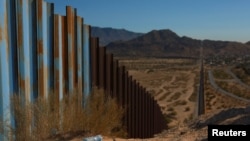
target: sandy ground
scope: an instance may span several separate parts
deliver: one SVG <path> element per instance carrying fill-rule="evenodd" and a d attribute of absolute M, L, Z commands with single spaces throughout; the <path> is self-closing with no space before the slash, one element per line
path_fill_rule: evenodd
<path fill-rule="evenodd" d="M 179 59 L 178 62 L 161 60 L 162 62 L 160 63 L 156 63 L 148 61 L 137 60 L 136 63 L 131 65 L 131 61 L 127 61 L 129 64 L 129 74 L 133 76 L 143 86 L 154 96 L 161 108 L 162 112 L 166 115 L 169 129 L 161 133 L 150 139 L 126 139 L 103 137 L 103 141 L 175 141 L 202 141 L 207 139 L 207 124 L 250 124 L 250 108 L 245 108 L 250 105 L 243 102 L 221 94 L 216 91 L 209 83 L 205 77 L 205 114 L 198 117 L 196 115 L 196 99 L 199 74 L 199 65 L 195 64 L 188 64 L 185 67 Z M 79 137 L 72 140 L 73 141 L 82 141 L 83 138 Z M 159 66 L 163 62 L 170 64 L 160 67 Z M 144 62 L 148 62 L 145 66 L 140 64 Z M 172 62 L 175 66 L 171 65 Z"/>
<path fill-rule="evenodd" d="M 162 111 L 165 115 L 169 115 L 170 120 L 171 120 L 169 124 L 168 125 L 169 127 L 173 127 L 180 124 L 192 118 L 193 118 L 195 110 L 195 102 L 189 100 L 192 94 L 195 93 L 195 82 L 196 70 L 192 71 L 180 70 L 178 70 L 178 68 L 171 70 L 162 69 L 164 70 L 155 70 L 149 73 L 148 71 L 142 70 L 132 70 L 128 72 L 137 79 L 144 86 L 150 91 L 151 91 L 154 96 L 155 100 L 157 100 L 162 110 Z"/>

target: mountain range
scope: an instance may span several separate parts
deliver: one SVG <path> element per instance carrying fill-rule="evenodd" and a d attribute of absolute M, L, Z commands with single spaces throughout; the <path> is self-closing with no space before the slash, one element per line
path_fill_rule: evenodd
<path fill-rule="evenodd" d="M 250 54 L 250 41 L 246 43 L 235 42 L 229 41 L 224 41 L 202 40 L 194 39 L 186 36 L 180 37 L 174 32 L 168 29 L 162 30 L 153 30 L 145 34 L 140 35 L 130 40 L 124 41 L 118 41 L 112 42 L 106 45 L 107 51 L 112 53 L 116 56 L 123 57 L 199 57 L 200 53 L 201 45 L 203 48 L 203 54 L 205 57 L 214 56 L 242 56 Z"/>
<path fill-rule="evenodd" d="M 137 33 L 123 29 L 106 28 L 95 27 L 91 27 L 91 35 L 94 37 L 99 37 L 99 42 L 100 46 L 104 46 L 110 43 L 110 42 L 121 41 L 126 41 L 137 37 L 143 35 L 143 33 Z"/>

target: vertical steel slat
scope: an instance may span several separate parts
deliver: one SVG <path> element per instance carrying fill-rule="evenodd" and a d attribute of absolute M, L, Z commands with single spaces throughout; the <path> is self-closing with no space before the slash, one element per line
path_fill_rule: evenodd
<path fill-rule="evenodd" d="M 128 108 L 127 106 L 128 110 L 128 123 L 127 128 L 128 136 L 129 138 L 133 137 L 130 135 L 132 135 L 131 130 L 132 132 L 132 119 L 133 121 L 132 116 L 132 76 L 129 76 L 128 85 Z"/>
<path fill-rule="evenodd" d="M 141 138 L 141 129 L 142 131 L 141 124 L 141 85 L 142 84 L 138 83 L 138 101 L 137 106 L 138 104 L 138 137 Z"/>
<path fill-rule="evenodd" d="M 130 76 L 130 82 L 131 80 L 130 84 L 130 88 L 131 86 L 130 91 L 130 108 L 129 106 L 130 113 L 130 118 L 129 116 L 130 120 L 129 126 L 130 125 L 129 132 L 130 134 L 129 133 L 130 136 L 128 137 L 132 138 L 133 136 L 133 125 L 134 117 L 132 116 L 134 116 L 133 112 L 134 114 L 133 110 L 134 112 L 133 101 L 133 96 L 134 86 L 132 85 L 134 85 L 132 76 Z"/>
<path fill-rule="evenodd" d="M 105 81 L 106 83 L 105 79 L 106 80 L 105 76 L 106 72 L 105 74 L 106 71 L 105 66 L 106 60 L 105 56 L 106 52 L 106 48 L 104 47 L 99 47 L 99 42 L 97 43 L 99 50 L 99 75 L 100 85 L 99 85 L 101 89 L 105 89 Z"/>
<path fill-rule="evenodd" d="M 157 113 L 155 103 L 153 100 L 152 98 L 153 108 L 153 130 L 154 128 L 153 133 L 154 135 L 157 131 L 157 125 L 156 127 L 157 123 Z"/>
<path fill-rule="evenodd" d="M 144 135 L 146 139 L 147 137 L 148 133 L 147 135 L 149 129 L 147 128 L 149 128 L 148 124 L 148 120 L 146 119 L 148 119 L 147 115 L 148 111 L 147 106 L 148 102 L 147 104 L 147 91 L 145 91 L 144 100 L 144 107 L 145 115 L 144 119 L 145 127 L 144 129 L 147 129 L 144 131 Z"/>
<path fill-rule="evenodd" d="M 90 30 L 91 30 L 89 25 L 85 25 L 84 23 L 83 28 L 83 54 L 82 52 L 83 56 L 83 76 L 84 82 L 83 86 L 84 92 L 84 96 L 85 98 L 88 97 L 91 92 L 91 66 L 92 64 L 90 63 L 91 57 L 92 57 L 90 53 L 91 53 L 90 50 Z"/>
<path fill-rule="evenodd" d="M 99 81 L 98 77 L 99 79 L 98 75 L 99 75 L 98 73 L 99 67 L 98 63 L 99 65 L 98 61 L 99 63 L 98 55 L 99 57 L 98 53 L 99 55 L 98 47 L 97 49 L 98 38 L 96 38 L 92 37 L 91 40 L 91 63 L 92 79 L 91 77 L 92 81 L 92 86 L 99 86 Z"/>
<path fill-rule="evenodd" d="M 153 133 L 153 125 L 152 127 L 153 123 L 153 120 L 152 115 L 153 117 L 152 104 L 152 100 L 150 96 L 147 97 L 150 97 L 148 99 L 149 105 L 148 103 L 149 107 L 149 120 L 148 118 L 149 122 L 149 130 L 150 128 L 149 133 L 149 137 L 151 137 Z"/>
<path fill-rule="evenodd" d="M 153 134 L 153 120 L 152 116 L 153 118 L 152 104 L 152 100 L 150 95 L 148 95 L 148 99 L 149 105 L 148 103 L 149 107 L 148 106 L 149 110 L 149 120 L 148 118 L 149 122 L 149 128 L 150 128 L 149 132 L 149 136 L 150 138 Z"/>
<path fill-rule="evenodd" d="M 157 103 L 155 107 L 156 111 L 156 120 L 155 118 L 156 122 L 156 126 L 155 124 L 156 128 L 156 132 L 155 133 L 161 132 L 160 131 L 160 125 L 159 124 L 160 120 L 159 115 L 160 115 L 157 105 Z"/>
<path fill-rule="evenodd" d="M 128 85 L 129 75 L 127 69 L 126 71 L 124 67 L 124 104 L 126 108 L 128 104 L 128 92 L 129 94 Z"/>
<path fill-rule="evenodd" d="M 8 45 L 7 47 L 9 51 L 7 55 L 8 55 L 9 63 L 8 68 L 9 66 L 9 86 L 10 88 L 8 99 L 4 99 L 5 102 L 8 103 L 10 108 L 12 108 L 11 101 L 9 101 L 12 95 L 14 94 L 18 94 L 18 64 L 17 45 L 17 40 L 16 21 L 16 7 L 15 2 L 14 0 L 11 0 L 7 1 L 7 6 L 8 28 L 6 27 L 8 31 L 7 37 L 8 41 Z M 11 117 L 9 119 L 11 120 L 9 124 L 7 120 L 7 124 L 12 128 L 15 129 L 15 123 L 14 119 L 15 119 L 13 111 L 9 111 Z M 0 101 L 0 111 L 1 111 L 2 104 L 1 99 Z M 6 120 L 6 118 L 2 117 L 0 112 L 0 119 L 2 119 Z M 4 94 L 8 94 L 9 93 L 2 93 L 2 90 L 0 93 Z M 0 33 L 0 36 L 5 37 L 1 35 L 3 33 Z M 0 64 L 1 62 L 2 58 L 1 60 L 0 58 Z M 0 94 L 0 99 L 2 97 Z M 1 80 L 3 78 L 1 77 L 0 77 Z M 0 19 L 0 20 L 4 21 L 1 19 Z M 5 115 L 8 116 L 8 115 L 9 114 Z M 0 71 L 2 70 L 1 68 Z M 0 86 L 1 88 L 1 84 Z"/>
<path fill-rule="evenodd" d="M 139 104 L 138 102 L 139 106 L 139 137 L 142 138 L 142 129 L 143 131 L 142 124 L 142 120 L 143 122 L 142 117 L 142 113 L 143 115 L 142 108 L 142 99 L 143 101 L 142 96 L 142 92 L 143 88 L 141 85 L 139 88 Z"/>
<path fill-rule="evenodd" d="M 54 38 L 53 34 L 54 28 L 54 4 L 52 3 L 47 3 L 47 51 L 48 59 L 47 57 L 48 75 L 48 84 L 47 88 L 48 87 L 47 91 L 50 92 L 54 87 L 54 64 L 53 66 L 54 62 L 53 55 L 54 55 L 53 50 Z"/>
<path fill-rule="evenodd" d="M 20 0 L 16 2 L 17 18 L 17 37 L 18 57 L 18 72 L 19 90 L 19 94 L 22 101 L 20 106 L 25 110 L 23 111 L 25 115 L 30 115 L 31 117 L 31 113 L 25 109 L 25 104 L 28 104 L 31 100 L 33 94 L 31 86 L 32 86 L 31 81 L 32 83 L 32 66 L 31 61 L 32 55 L 32 51 L 30 50 L 32 46 L 31 41 L 31 35 L 30 33 L 32 29 L 32 26 L 30 26 L 31 22 L 31 20 L 29 12 L 30 9 L 29 0 Z M 25 130 L 26 135 L 30 134 L 31 124 L 28 118 L 27 119 L 26 117 L 24 122 L 27 122 L 27 126 L 28 126 Z"/>
<path fill-rule="evenodd" d="M 152 111 L 153 115 L 152 117 L 153 121 L 152 119 L 153 123 L 152 127 L 153 125 L 153 131 L 152 135 L 156 134 L 155 133 L 156 127 L 156 117 L 155 106 L 154 101 L 151 96 L 152 107 Z"/>
<path fill-rule="evenodd" d="M 83 36 L 82 38 L 83 32 L 82 34 L 83 28 L 83 19 L 81 17 L 77 17 L 77 23 L 76 21 L 77 25 L 76 28 L 77 38 L 76 36 L 77 42 L 76 41 L 77 45 L 77 53 L 76 51 L 77 55 L 77 75 L 78 93 L 81 94 L 82 94 L 83 90 L 83 86 L 82 88 L 83 82 L 83 65 L 82 61 L 83 57 L 83 46 L 82 42 Z"/>
<path fill-rule="evenodd" d="M 138 96 L 139 82 L 136 81 L 135 86 L 135 96 L 134 94 L 135 100 L 135 137 L 138 138 L 138 132 L 139 128 L 138 123 L 139 118 L 138 117 L 138 111 L 139 113 L 138 108 L 138 103 L 139 101 Z"/>
<path fill-rule="evenodd" d="M 122 104 L 121 100 L 122 102 L 121 97 L 121 91 L 122 85 L 121 87 L 122 83 L 121 70 L 121 69 L 119 65 L 119 61 L 118 60 L 117 71 L 117 100 L 119 105 L 122 106 Z"/>
<path fill-rule="evenodd" d="M 138 113 L 137 111 L 138 115 L 137 125 L 138 127 L 138 138 L 141 138 L 141 135 L 140 137 L 141 133 L 141 129 L 142 131 L 140 122 L 141 120 L 140 121 L 141 113 L 140 109 L 141 111 L 140 107 L 141 105 L 140 92 L 141 86 L 139 82 L 138 83 L 138 90 L 137 95 L 138 99 L 137 102 L 138 100 L 137 104 L 138 108 L 137 106 L 138 110 Z"/>
<path fill-rule="evenodd" d="M 29 29 L 30 43 L 30 53 L 31 53 L 30 58 L 31 64 L 30 62 L 31 73 L 30 75 L 31 77 L 30 81 L 31 85 L 31 96 L 30 94 L 31 101 L 32 101 L 38 97 L 38 93 L 37 88 L 38 90 L 37 79 L 37 60 L 37 44 L 36 46 L 37 41 L 36 22 L 36 1 L 34 0 L 29 0 L 29 7 L 30 5 L 29 12 L 29 23 L 30 31 Z"/>
<path fill-rule="evenodd" d="M 124 68 L 125 70 L 124 66 L 120 66 L 119 68 L 118 66 L 118 79 L 119 77 L 118 82 L 118 102 L 122 105 L 120 106 L 124 107 Z"/>
<path fill-rule="evenodd" d="M 132 107 L 131 105 L 132 113 L 132 128 L 131 126 L 132 130 L 131 132 L 132 134 L 132 138 L 136 137 L 136 133 L 135 135 L 136 129 L 136 105 L 135 107 L 136 103 L 136 80 L 133 80 L 132 83 Z"/>
<path fill-rule="evenodd" d="M 7 1 L 5 0 L 0 0 L 0 122 L 4 123 L 3 124 L 2 128 L 1 126 L 0 129 L 4 132 L 2 133 L 4 134 L 0 133 L 0 140 L 8 141 L 7 140 L 7 138 L 3 135 L 9 132 L 7 127 L 11 124 L 10 118 L 11 120 L 11 116 L 10 97 L 10 85 L 9 78 L 10 80 L 9 72 L 9 68 L 8 66 L 10 62 L 9 57 L 9 46 L 8 42 L 9 38 L 8 31 L 8 22 L 7 15 L 8 17 L 7 6 Z"/>
<path fill-rule="evenodd" d="M 148 106 L 148 102 L 147 93 L 146 91 L 144 99 L 145 101 L 145 108 L 144 106 L 145 112 L 145 138 L 148 138 L 149 125 L 148 116 L 148 109 L 149 111 Z"/>
<path fill-rule="evenodd" d="M 113 97 L 117 99 L 118 97 L 117 98 L 118 94 L 118 78 L 119 80 L 118 75 L 118 60 L 114 60 L 113 65 L 113 92 L 112 93 Z"/>
<path fill-rule="evenodd" d="M 156 113 L 155 115 L 155 108 L 154 101 L 153 101 L 151 96 L 151 101 L 152 105 L 151 103 L 152 107 L 152 128 L 153 126 L 152 136 L 155 132 L 155 126 L 156 128 L 155 124 L 156 122 L 155 117 Z"/>
<path fill-rule="evenodd" d="M 144 87 L 142 95 L 142 114 L 143 112 L 142 116 L 142 120 L 141 118 L 142 122 L 142 130 L 143 128 L 142 134 L 142 138 L 146 138 L 145 133 L 146 127 L 147 129 L 145 119 L 146 118 L 146 114 L 145 101 L 146 90 Z"/>
<path fill-rule="evenodd" d="M 68 93 L 68 60 L 68 53 L 67 42 L 68 44 L 67 35 L 67 20 L 66 16 L 60 16 L 59 21 L 60 19 L 59 23 L 62 23 L 58 25 L 60 26 L 61 24 L 61 28 L 59 28 L 59 30 L 61 34 L 59 34 L 60 36 L 59 45 L 61 45 L 62 61 L 62 75 L 61 73 L 62 81 L 61 83 L 62 87 L 62 95 L 60 92 L 60 100 L 62 100 Z M 63 121 L 62 123 L 64 116 L 63 108 L 60 104 L 59 110 L 59 114 L 60 124 L 59 128 L 62 129 L 64 125 Z"/>
<path fill-rule="evenodd" d="M 156 102 L 157 116 L 158 122 L 157 120 L 158 124 L 157 122 L 157 129 L 158 127 L 157 133 L 161 131 L 161 118 L 160 114 L 161 116 L 160 108 L 158 106 L 157 102 Z"/>
<path fill-rule="evenodd" d="M 76 19 L 76 29 L 75 27 L 76 33 L 76 58 L 77 62 L 76 66 L 77 72 L 77 88 L 78 102 L 79 106 L 83 106 L 83 75 L 83 61 L 82 63 L 83 55 L 83 37 L 83 19 L 81 17 L 77 16 Z"/>
<path fill-rule="evenodd" d="M 113 77 L 112 78 L 113 74 L 112 76 L 113 72 L 113 54 L 106 54 L 106 83 L 105 81 L 106 85 L 106 90 L 108 95 L 111 96 L 112 87 L 113 83 L 112 79 Z"/>
<path fill-rule="evenodd" d="M 141 138 L 145 138 L 144 135 L 144 131 L 145 129 L 144 124 L 145 126 L 144 121 L 144 115 L 145 117 L 144 112 L 144 87 L 142 87 L 141 92 L 141 119 L 140 117 L 141 125 L 141 130 L 142 128 L 141 134 Z"/>
<path fill-rule="evenodd" d="M 152 113 L 153 115 L 152 110 L 152 106 L 151 99 L 148 93 L 148 107 L 149 111 L 148 114 L 149 128 L 148 136 L 151 137 L 153 129 L 152 124 Z"/>
<path fill-rule="evenodd" d="M 67 42 L 68 52 L 68 89 L 69 93 L 72 93 L 75 88 L 76 88 L 75 84 L 76 80 L 75 73 L 76 73 L 75 64 L 75 47 L 74 30 L 74 23 L 75 25 L 74 16 L 74 11 L 72 7 L 68 6 L 66 8 L 67 27 L 67 36 L 68 44 Z"/>
<path fill-rule="evenodd" d="M 152 109 L 153 113 L 153 118 L 152 116 L 153 120 L 153 135 L 156 131 L 156 116 L 155 105 L 153 100 L 150 101 L 152 101 L 152 105 L 153 111 Z"/>
<path fill-rule="evenodd" d="M 78 56 L 77 49 L 77 9 L 75 8 L 73 8 L 73 25 L 72 23 L 73 27 L 73 37 L 74 41 L 73 50 L 73 55 L 74 59 L 73 57 L 74 66 L 73 64 L 74 70 L 73 68 L 74 72 L 74 84 L 75 88 L 74 88 L 75 90 L 78 86 L 77 82 L 78 83 L 77 65 L 78 64 L 77 61 L 77 57 L 78 59 L 77 54 Z"/>
<path fill-rule="evenodd" d="M 54 109 L 55 114 L 56 112 L 56 117 L 54 117 L 56 122 L 60 123 L 60 104 L 59 105 L 60 101 L 62 92 L 62 85 L 61 85 L 63 81 L 62 80 L 62 50 L 61 46 L 59 42 L 61 41 L 60 38 L 60 27 L 61 29 L 60 16 L 58 15 L 54 15 L 54 49 L 53 47 L 54 53 L 54 88 L 54 96 L 55 94 L 53 101 L 55 106 Z"/>
<path fill-rule="evenodd" d="M 44 97 L 44 77 L 43 71 L 44 73 L 43 65 L 43 46 L 44 42 L 43 41 L 43 10 L 42 0 L 37 0 L 36 6 L 37 10 L 36 15 L 37 13 L 37 57 L 38 73 L 38 94 L 40 97 Z"/>
<path fill-rule="evenodd" d="M 161 132 L 162 128 L 162 124 L 161 126 L 162 123 L 161 118 L 161 112 L 159 107 L 157 103 L 158 118 L 159 119 L 158 124 L 158 132 Z"/>
<path fill-rule="evenodd" d="M 154 102 L 151 96 L 151 101 L 152 105 L 151 103 L 152 113 L 152 126 L 153 128 L 152 135 L 156 134 L 155 133 L 155 121 L 156 123 L 155 116 L 155 107 Z"/>
<path fill-rule="evenodd" d="M 157 127 L 158 125 L 158 129 L 157 133 L 161 131 L 161 118 L 160 114 L 161 116 L 160 107 L 159 109 L 158 104 L 156 104 L 156 106 L 158 114 L 157 116 L 158 120 L 158 124 Z M 157 103 L 157 102 L 156 101 L 156 103 Z"/>
<path fill-rule="evenodd" d="M 48 11 L 47 2 L 43 1 L 42 2 L 42 30 L 43 46 L 42 58 L 43 62 L 41 67 L 43 71 L 42 74 L 43 72 L 43 78 L 40 79 L 43 79 L 43 83 L 44 89 L 43 87 L 44 91 L 43 96 L 46 98 L 48 98 L 49 88 L 49 84 L 48 80 L 49 74 L 48 57 L 49 53 L 48 55 L 48 44 L 49 46 L 48 41 L 48 20 L 47 15 L 48 17 Z"/>
<path fill-rule="evenodd" d="M 125 114 L 124 119 L 125 123 L 124 125 L 127 129 L 128 125 L 128 94 L 129 96 L 128 87 L 128 79 L 129 81 L 128 71 L 125 71 L 124 74 L 124 102 L 125 112 L 124 116 Z"/>
<path fill-rule="evenodd" d="M 155 111 L 155 123 L 156 121 L 155 125 L 155 129 L 156 129 L 155 133 L 158 133 L 160 128 L 158 127 L 160 127 L 159 124 L 160 119 L 159 118 L 159 111 L 157 105 L 157 103 L 154 99 Z"/>
<path fill-rule="evenodd" d="M 63 79 L 62 84 L 62 90 L 63 92 L 61 96 L 59 97 L 63 98 L 63 97 L 68 91 L 68 69 L 67 65 L 68 66 L 67 47 L 67 33 L 66 35 L 67 31 L 66 20 L 66 16 L 61 16 L 60 19 L 61 19 L 59 23 L 62 23 L 58 25 L 61 25 L 61 28 L 59 29 L 61 34 L 60 39 L 61 37 L 61 41 L 58 43 L 61 43 L 62 53 L 62 81 Z"/>
<path fill-rule="evenodd" d="M 55 87 L 55 92 L 57 96 L 58 94 L 58 100 L 62 100 L 63 96 L 63 69 L 62 60 L 63 56 L 62 51 L 62 17 L 58 15 L 55 15 L 54 20 L 55 21 L 54 24 L 54 75 L 55 81 L 54 79 Z"/>
<path fill-rule="evenodd" d="M 47 98 L 48 96 L 49 87 L 48 76 L 49 71 L 48 68 L 48 35 L 47 37 L 48 33 L 47 12 L 47 3 L 41 0 L 38 0 L 37 3 L 37 41 L 38 67 L 38 95 L 44 98 Z"/>
<path fill-rule="evenodd" d="M 30 36 L 29 31 L 31 30 L 29 24 L 30 19 L 29 18 L 29 12 L 28 14 L 29 8 L 28 1 L 26 0 L 19 0 L 21 1 L 17 1 L 17 10 L 18 14 L 17 21 L 17 30 L 18 50 L 18 66 L 19 88 L 21 96 L 24 100 L 24 101 L 28 102 L 30 101 L 31 91 L 31 86 L 30 82 L 31 78 L 31 66 L 30 55 L 31 57 L 30 48 Z"/>
<path fill-rule="evenodd" d="M 144 120 L 145 116 L 144 101 L 145 89 L 146 88 L 142 87 L 141 94 L 141 103 L 142 101 L 141 106 L 141 120 L 140 118 L 141 122 L 141 127 L 142 131 L 141 136 L 142 138 L 146 138 L 144 136 L 145 125 Z"/>

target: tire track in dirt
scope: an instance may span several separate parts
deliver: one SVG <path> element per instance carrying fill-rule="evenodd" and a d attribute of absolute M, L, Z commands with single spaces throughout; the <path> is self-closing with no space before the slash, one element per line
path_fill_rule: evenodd
<path fill-rule="evenodd" d="M 174 126 L 178 124 L 182 124 L 183 123 L 185 119 L 187 119 L 192 115 L 193 115 L 195 103 L 191 101 L 189 101 L 189 97 L 193 94 L 194 90 L 194 81 L 195 75 L 193 72 L 189 71 L 183 72 L 184 71 L 180 71 L 175 73 L 172 77 L 170 81 L 166 81 L 161 84 L 157 92 L 159 93 L 155 96 L 155 98 L 162 109 L 163 114 L 174 114 L 174 118 L 170 124 L 168 125 L 173 126 Z"/>

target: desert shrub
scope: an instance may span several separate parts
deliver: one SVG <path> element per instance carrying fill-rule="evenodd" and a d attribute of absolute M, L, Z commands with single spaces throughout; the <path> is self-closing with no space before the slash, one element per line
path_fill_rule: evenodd
<path fill-rule="evenodd" d="M 26 102 L 17 95 L 13 96 L 12 101 L 13 114 L 15 115 L 15 128 L 8 127 L 11 135 L 9 135 L 9 140 L 26 140 L 30 141 L 49 140 L 67 140 L 77 135 L 86 136 L 94 135 L 99 134 L 113 136 L 126 136 L 126 133 L 122 125 L 122 121 L 124 110 L 119 106 L 117 104 L 116 100 L 105 94 L 103 90 L 94 89 L 91 95 L 86 99 L 84 105 L 82 102 L 82 96 L 76 91 L 70 94 L 65 94 L 63 99 L 59 102 L 58 96 L 56 99 L 56 94 L 52 92 L 47 99 L 43 98 L 38 98 L 34 101 L 32 103 L 27 101 Z M 1 132 L 3 135 L 3 131 L 0 131 Z"/>
<path fill-rule="evenodd" d="M 232 76 L 225 72 L 224 70 L 220 69 L 215 69 L 214 71 L 213 69 L 213 74 L 215 78 L 220 79 L 232 79 Z"/>
<path fill-rule="evenodd" d="M 104 95 L 104 91 L 102 90 L 96 90 L 96 92 L 91 95 L 90 99 L 87 104 L 86 109 L 88 116 L 86 116 L 87 124 L 87 130 L 92 133 L 102 134 L 107 135 L 113 135 L 111 134 L 120 135 L 124 135 L 124 131 L 122 127 L 122 123 L 121 121 L 123 117 L 124 109 L 123 109 L 117 105 L 116 100 Z"/>
<path fill-rule="evenodd" d="M 186 107 L 185 110 L 185 112 L 190 111 L 190 107 Z"/>

